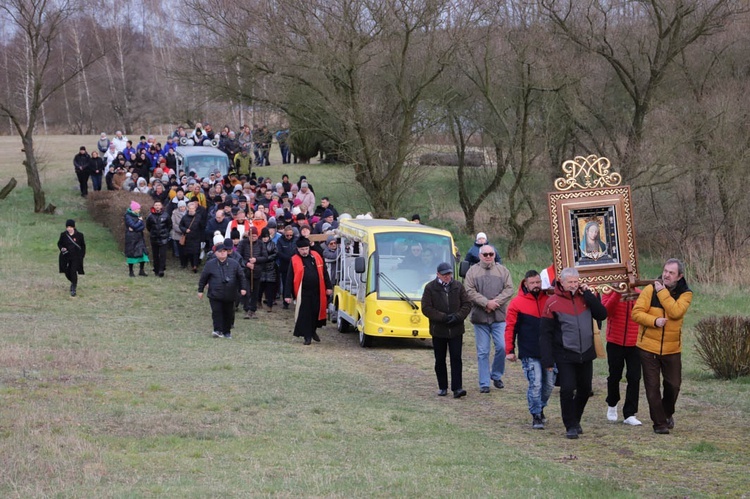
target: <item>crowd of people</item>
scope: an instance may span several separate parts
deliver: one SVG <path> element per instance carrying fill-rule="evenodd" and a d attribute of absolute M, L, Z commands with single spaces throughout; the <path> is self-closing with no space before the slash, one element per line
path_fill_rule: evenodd
<path fill-rule="evenodd" d="M 291 154 L 289 144 L 289 128 L 281 128 L 272 133 L 267 126 L 254 125 L 252 129 L 249 125 L 243 125 L 237 133 L 225 125 L 217 134 L 210 124 L 197 123 L 193 130 L 180 126 L 161 143 L 152 135 L 142 135 L 136 144 L 119 130 L 112 138 L 103 132 L 91 154 L 83 145 L 73 160 L 75 172 L 79 182 L 81 196 L 87 197 L 90 180 L 93 191 L 100 191 L 104 187 L 108 190 L 127 190 L 148 193 L 161 184 L 163 191 L 168 191 L 171 185 L 180 186 L 187 173 L 177 171 L 177 160 L 175 149 L 183 143 L 194 145 L 210 145 L 225 153 L 238 174 L 244 173 L 249 176 L 252 165 L 259 166 L 270 166 L 270 152 L 275 140 L 280 152 L 283 164 L 297 163 L 296 157 Z"/>
<path fill-rule="evenodd" d="M 168 138 L 164 147 L 143 135 L 136 149 L 119 131 L 111 141 L 103 134 L 91 157 L 83 146 L 73 160 L 83 196 L 87 194 L 89 176 L 95 190 L 101 189 L 103 174 L 108 189 L 126 189 L 150 195 L 153 201 L 145 210 L 133 200 L 125 213 L 125 254 L 130 277 L 146 275 L 147 262 L 156 277 L 164 277 L 170 249 L 183 267 L 197 273 L 202 265 L 197 294 L 201 299 L 207 286 L 215 338 L 230 338 L 237 311 L 241 305 L 244 319 L 254 319 L 262 308 L 271 313 L 279 301 L 285 310 L 296 302 L 294 336 L 302 337 L 304 346 L 321 340 L 315 330 L 324 324 L 334 279 L 330 267 L 340 252 L 334 232 L 341 216 L 327 197 L 318 198 L 304 174 L 293 184 L 285 173 L 277 183 L 268 176 L 258 177 L 246 166 L 251 146 L 256 165 L 267 165 L 271 141 L 267 128 L 243 128 L 239 138 L 226 126 L 219 137 L 235 168 L 224 175 L 216 171 L 201 179 L 193 172 L 174 171 L 170 158 L 179 139 L 190 136 L 195 143 L 216 138 L 209 125 L 200 125 L 189 135 L 181 128 Z M 607 320 L 607 420 L 618 421 L 619 385 L 625 368 L 627 383 L 622 422 L 633 427 L 642 425 L 636 416 L 642 372 L 654 431 L 666 435 L 674 426 L 674 410 L 681 383 L 681 323 L 692 298 L 681 261 L 669 259 L 660 279 L 645 288 L 635 301 L 623 300 L 617 292 L 600 296 L 580 282 L 576 268 L 567 268 L 555 279 L 554 269 L 528 270 L 516 291 L 510 273 L 483 231 L 479 233 L 464 259 L 471 265 L 462 283 L 453 278 L 453 261 L 438 264 L 435 278 L 425 285 L 421 310 L 429 320 L 440 397 L 449 394 L 446 355 L 450 355 L 451 375 L 450 388 L 455 399 L 465 397 L 461 360 L 465 321 L 468 317 L 475 333 L 480 395 L 504 387 L 505 362 L 520 360 L 528 383 L 527 398 L 533 429 L 544 429 L 547 421 L 544 411 L 555 385 L 560 386 L 560 405 L 567 438 L 576 439 L 582 434 L 581 419 L 592 389 L 593 361 L 597 356 L 594 322 Z M 78 275 L 82 274 L 86 245 L 71 219 L 59 239 L 60 269 L 71 283 L 70 296 L 76 296 Z M 310 234 L 322 234 L 319 245 L 310 241 Z M 282 155 L 288 163 L 288 147 Z M 144 237 L 149 232 L 150 250 Z M 418 214 L 411 221 L 421 223 Z M 129 153 L 133 162 L 123 159 Z"/>

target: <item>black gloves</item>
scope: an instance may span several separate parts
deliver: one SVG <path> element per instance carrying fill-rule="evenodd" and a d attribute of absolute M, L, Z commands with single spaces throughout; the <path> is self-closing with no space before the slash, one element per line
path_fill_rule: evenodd
<path fill-rule="evenodd" d="M 458 324 L 462 322 L 462 320 L 457 314 L 453 313 L 446 315 L 446 324 L 450 326 Z"/>

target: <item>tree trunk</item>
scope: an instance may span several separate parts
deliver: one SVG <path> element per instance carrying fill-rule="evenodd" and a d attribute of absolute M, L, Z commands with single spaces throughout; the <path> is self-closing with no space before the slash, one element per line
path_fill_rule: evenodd
<path fill-rule="evenodd" d="M 17 183 L 16 179 L 13 176 L 2 190 L 0 190 L 0 200 L 2 200 L 6 198 L 10 193 L 16 187 Z"/>
<path fill-rule="evenodd" d="M 49 213 L 54 211 L 54 206 L 46 206 L 46 200 L 39 174 L 38 166 L 34 150 L 34 139 L 30 130 L 22 138 L 22 142 L 26 159 L 23 163 L 26 169 L 28 185 L 32 189 L 34 197 L 34 213 Z"/>

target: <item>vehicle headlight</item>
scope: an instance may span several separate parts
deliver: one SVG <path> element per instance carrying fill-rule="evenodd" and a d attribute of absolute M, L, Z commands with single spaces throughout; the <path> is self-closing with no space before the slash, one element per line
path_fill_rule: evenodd
<path fill-rule="evenodd" d="M 390 321 L 390 317 L 388 316 L 384 316 L 382 320 L 382 321 L 384 324 L 388 324 Z"/>

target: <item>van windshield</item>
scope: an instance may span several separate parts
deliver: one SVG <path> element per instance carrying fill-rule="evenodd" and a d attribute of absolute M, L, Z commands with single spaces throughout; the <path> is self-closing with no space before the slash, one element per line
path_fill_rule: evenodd
<path fill-rule="evenodd" d="M 442 262 L 454 263 L 451 240 L 448 236 L 415 232 L 395 232 L 375 234 L 375 264 L 378 273 L 385 275 L 385 279 L 378 278 L 376 286 L 379 298 L 386 299 L 401 299 L 397 290 L 393 289 L 390 283 L 394 284 L 410 298 L 416 300 L 421 300 L 424 284 L 435 278 L 437 265 Z"/>
<path fill-rule="evenodd" d="M 185 157 L 184 164 L 184 168 L 186 172 L 195 171 L 199 177 L 204 178 L 208 176 L 217 169 L 221 170 L 222 175 L 226 175 L 228 171 L 228 156 L 210 155 L 191 155 Z"/>

